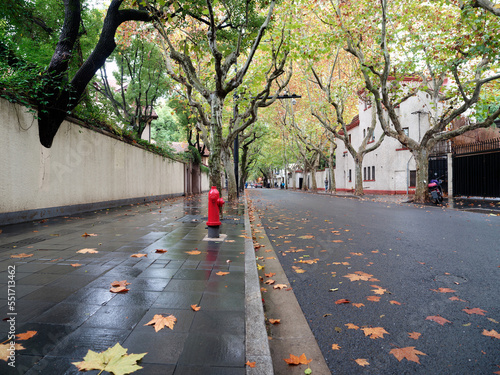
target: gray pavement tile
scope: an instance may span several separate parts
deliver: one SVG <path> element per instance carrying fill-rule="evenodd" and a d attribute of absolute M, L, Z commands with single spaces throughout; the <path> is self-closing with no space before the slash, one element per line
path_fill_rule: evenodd
<path fill-rule="evenodd" d="M 191 366 L 185 365 L 187 366 L 177 366 L 175 370 L 174 375 L 245 375 L 247 370 L 243 367 L 220 367 L 198 366 Z"/>
<path fill-rule="evenodd" d="M 185 269 L 184 269 L 182 268 L 178 270 L 172 278 L 174 279 L 195 280 L 208 280 L 212 271 L 208 270 Z"/>
<path fill-rule="evenodd" d="M 209 292 L 205 292 L 199 305 L 204 307 L 202 308 L 207 310 L 228 311 L 244 311 L 245 307 L 245 297 L 244 292 L 240 293 L 231 293 L 233 292 L 225 293 Z"/>
<path fill-rule="evenodd" d="M 201 332 L 216 335 L 224 334 L 243 335 L 245 334 L 245 313 L 242 311 L 215 311 L 205 310 L 203 305 L 202 308 L 195 315 L 191 328 L 192 332 Z"/>
<path fill-rule="evenodd" d="M 133 284 L 133 291 L 153 291 L 160 292 L 164 290 L 170 279 L 162 278 L 135 278 Z"/>
<path fill-rule="evenodd" d="M 191 305 L 199 305 L 203 294 L 203 292 L 186 291 L 178 292 L 165 291 L 160 295 L 151 308 L 161 308 L 184 309 L 189 309 Z"/>
<path fill-rule="evenodd" d="M 166 268 L 166 265 L 165 267 L 159 268 L 158 267 L 148 268 L 140 273 L 137 277 L 140 278 L 151 278 L 166 279 L 170 279 L 178 272 L 176 268 Z"/>
<path fill-rule="evenodd" d="M 129 336 L 131 331 L 126 329 L 114 329 L 98 327 L 84 327 L 82 326 L 58 342 L 54 349 L 49 354 L 50 356 L 63 357 L 68 357 L 75 361 L 82 361 L 89 350 L 100 352 L 104 351 L 113 346 L 118 342 L 123 346 L 124 341 Z M 137 352 L 133 352 L 129 350 L 129 353 L 141 353 L 145 351 Z"/>
<path fill-rule="evenodd" d="M 76 275 L 70 274 L 72 275 L 66 275 L 57 279 L 44 287 L 49 288 L 59 288 L 69 290 L 74 292 L 86 286 L 91 282 L 96 279 L 96 275 Z"/>
<path fill-rule="evenodd" d="M 75 303 L 69 303 L 61 302 L 40 315 L 31 318 L 29 322 L 66 325 L 77 328 L 87 320 L 98 310 L 103 306 L 97 305 Z"/>
<path fill-rule="evenodd" d="M 128 286 L 131 289 L 125 293 L 117 293 L 116 292 L 117 296 L 108 302 L 106 306 L 139 306 L 146 309 L 153 305 L 153 304 L 160 295 L 160 291 L 152 291 L 136 290 L 136 283 L 134 282 L 133 284 Z"/>
<path fill-rule="evenodd" d="M 27 301 L 34 301 L 57 302 L 61 302 L 66 298 L 73 293 L 73 290 L 68 289 L 59 287 L 48 287 L 44 286 L 25 296 L 22 300 Z M 33 276 L 38 276 L 37 274 Z"/>
<path fill-rule="evenodd" d="M 94 328 L 119 329 L 132 330 L 142 318 L 148 309 L 147 307 L 137 306 L 131 306 L 115 305 L 117 304 L 110 306 L 108 305 L 100 307 L 84 324 L 81 328 L 86 328 L 92 327 Z M 119 295 L 114 298 L 123 297 Z"/>
<path fill-rule="evenodd" d="M 81 374 L 75 365 L 71 364 L 74 360 L 70 358 L 49 356 L 45 356 L 35 363 L 33 367 L 23 374 L 28 375 L 56 374 L 61 375 L 74 375 Z M 94 372 L 87 372 L 89 375 Z"/>
<path fill-rule="evenodd" d="M 176 279 L 172 279 L 168 284 L 164 291 L 179 292 L 202 292 L 206 289 L 207 281 L 203 280 L 192 280 Z"/>
<path fill-rule="evenodd" d="M 95 288 L 87 287 L 79 290 L 67 297 L 64 301 L 66 303 L 79 303 L 83 305 L 89 304 L 92 305 L 103 305 L 107 303 L 114 298 L 117 294 L 109 291 L 109 289 L 101 288 Z"/>
<path fill-rule="evenodd" d="M 237 335 L 225 334 L 215 335 L 207 333 L 202 333 L 190 332 L 188 337 L 184 345 L 184 349 L 178 361 L 179 365 L 222 366 L 220 367 L 243 366 L 245 362 L 245 340 L 244 335 Z"/>
<path fill-rule="evenodd" d="M 15 295 L 16 299 L 19 299 L 41 288 L 41 286 L 33 285 L 22 285 L 18 283 L 15 288 Z M 0 300 L 6 300 L 8 296 L 8 287 L 6 286 L 2 286 L 4 287 L 0 287 Z"/>
<path fill-rule="evenodd" d="M 127 348 L 129 353 L 149 353 L 141 359 L 141 363 L 170 364 L 175 365 L 177 362 L 184 348 L 184 344 L 188 336 L 188 333 L 177 333 L 170 330 L 167 331 L 164 329 L 156 333 L 152 327 L 150 332 L 142 330 L 134 330 L 128 337 L 122 345 L 123 347 Z"/>

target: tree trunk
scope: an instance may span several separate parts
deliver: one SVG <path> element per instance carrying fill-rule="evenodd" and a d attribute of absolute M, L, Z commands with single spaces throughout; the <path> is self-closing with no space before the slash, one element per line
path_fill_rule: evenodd
<path fill-rule="evenodd" d="M 428 173 L 429 161 L 428 157 L 429 151 L 427 148 L 423 147 L 413 151 L 414 158 L 416 163 L 416 189 L 415 194 L 414 201 L 418 203 L 423 203 L 429 201 L 428 188 Z"/>
<path fill-rule="evenodd" d="M 363 162 L 363 156 L 359 154 L 354 158 L 355 164 L 355 190 L 354 194 L 357 196 L 361 196 L 364 195 L 363 186 L 362 166 Z"/>
<path fill-rule="evenodd" d="M 236 180 L 234 168 L 234 163 L 231 152 L 226 148 L 222 152 L 222 159 L 226 173 L 227 177 L 228 189 L 228 201 L 233 202 L 237 201 Z"/>
<path fill-rule="evenodd" d="M 330 181 L 329 182 L 329 186 L 331 193 L 335 194 L 336 192 L 336 184 L 334 166 L 333 155 L 334 157 L 334 152 L 336 148 L 336 144 L 332 143 L 331 145 L 329 159 L 329 177 Z"/>
<path fill-rule="evenodd" d="M 222 102 L 216 95 L 212 95 L 210 104 L 211 106 L 210 141 L 209 170 L 209 178 L 211 186 L 216 186 L 216 187 L 222 195 L 221 169 L 222 159 L 221 161 L 223 143 L 222 128 Z"/>
<path fill-rule="evenodd" d="M 317 165 L 315 162 L 315 165 L 312 166 L 311 170 L 312 188 L 313 192 L 317 192 L 316 172 Z"/>

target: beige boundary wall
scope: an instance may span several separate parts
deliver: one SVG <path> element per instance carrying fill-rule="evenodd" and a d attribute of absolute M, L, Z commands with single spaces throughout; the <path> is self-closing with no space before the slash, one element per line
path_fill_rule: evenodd
<path fill-rule="evenodd" d="M 68 121 L 64 122 L 58 132 L 50 149 L 41 146 L 38 136 L 38 124 L 32 113 L 28 112 L 25 108 L 0 98 L 0 225 L 44 218 L 96 209 L 183 195 L 184 191 L 184 164 L 149 152 L 137 146 L 126 143 L 116 138 Z M 202 180 L 206 180 L 206 174 L 202 174 Z"/>

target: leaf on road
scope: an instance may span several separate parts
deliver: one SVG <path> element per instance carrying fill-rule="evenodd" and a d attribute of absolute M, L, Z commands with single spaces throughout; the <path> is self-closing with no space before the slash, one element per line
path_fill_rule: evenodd
<path fill-rule="evenodd" d="M 483 310 L 479 308 L 475 308 L 471 309 L 465 309 L 461 310 L 463 311 L 470 315 L 472 314 L 485 315 L 484 313 L 488 311 L 484 310 Z"/>
<path fill-rule="evenodd" d="M 332 344 L 332 350 L 339 350 L 342 348 L 337 344 Z"/>
<path fill-rule="evenodd" d="M 136 254 L 132 254 L 131 257 L 141 258 L 142 257 L 147 257 L 147 254 L 138 253 Z"/>
<path fill-rule="evenodd" d="M 185 253 L 189 254 L 190 255 L 197 255 L 201 254 L 201 251 L 195 250 L 191 250 L 193 251 L 186 251 Z"/>
<path fill-rule="evenodd" d="M 156 248 L 155 253 L 165 253 L 168 251 L 164 249 L 157 249 Z"/>
<path fill-rule="evenodd" d="M 344 241 L 342 240 L 332 240 L 333 243 L 341 243 Z"/>
<path fill-rule="evenodd" d="M 468 302 L 465 300 L 463 300 L 456 296 L 453 296 L 449 298 L 449 299 L 453 301 Z"/>
<path fill-rule="evenodd" d="M 335 300 L 335 304 L 347 304 L 351 302 L 350 300 L 344 299 L 340 299 L 336 301 Z"/>
<path fill-rule="evenodd" d="M 83 237 L 93 237 L 97 236 L 97 234 L 91 233 L 89 234 L 85 232 L 82 236 Z"/>
<path fill-rule="evenodd" d="M 441 325 L 444 325 L 446 323 L 450 323 L 452 322 L 438 315 L 436 316 L 430 316 L 426 317 L 426 320 L 430 320 L 435 322 Z"/>
<path fill-rule="evenodd" d="M 10 357 L 11 349 L 10 343 L 6 343 L 4 344 L 0 344 L 0 359 L 6 361 L 4 362 L 8 362 Z M 25 348 L 21 345 L 23 344 L 15 344 L 15 346 L 14 347 L 16 352 L 20 350 L 24 350 Z"/>
<path fill-rule="evenodd" d="M 312 235 L 306 235 L 302 236 L 298 237 L 298 238 L 303 239 L 311 239 L 316 238 Z"/>
<path fill-rule="evenodd" d="M 127 354 L 127 349 L 123 348 L 118 342 L 114 347 L 110 348 L 103 352 L 99 353 L 89 350 L 82 362 L 72 362 L 80 371 L 98 370 L 105 371 L 118 375 L 123 375 L 131 373 L 143 368 L 135 363 L 141 359 L 148 353 L 134 354 Z"/>
<path fill-rule="evenodd" d="M 129 289 L 123 286 L 118 286 L 120 287 L 114 287 L 110 288 L 110 291 L 114 293 L 124 293 L 129 291 Z"/>
<path fill-rule="evenodd" d="M 500 339 L 500 333 L 494 330 L 488 331 L 485 328 L 482 333 L 482 335 L 495 338 Z"/>
<path fill-rule="evenodd" d="M 362 253 L 350 252 L 351 255 L 358 256 L 362 256 L 365 254 Z"/>
<path fill-rule="evenodd" d="M 248 367 L 253 368 L 255 368 L 256 364 L 256 362 L 252 362 L 248 361 L 245 363 Z"/>
<path fill-rule="evenodd" d="M 272 287 L 275 289 L 280 289 L 280 290 L 288 287 L 287 286 L 286 284 L 277 284 Z"/>
<path fill-rule="evenodd" d="M 359 365 L 364 367 L 365 366 L 369 365 L 369 362 L 365 359 L 360 358 L 358 359 L 353 360 Z"/>
<path fill-rule="evenodd" d="M 16 333 L 17 340 L 21 341 L 30 339 L 32 337 L 37 334 L 37 331 L 26 331 L 28 332 L 17 334 Z"/>
<path fill-rule="evenodd" d="M 126 281 L 127 280 L 124 280 L 120 281 L 113 281 L 111 284 L 112 287 L 121 287 L 119 286 L 126 287 L 127 285 L 131 285 L 132 284 Z"/>
<path fill-rule="evenodd" d="M 82 254 L 88 253 L 92 254 L 97 253 L 99 252 L 94 248 L 84 248 L 86 249 L 82 249 L 76 252 L 77 253 L 84 253 Z"/>
<path fill-rule="evenodd" d="M 365 273 L 361 271 L 357 271 L 353 274 L 348 274 L 344 276 L 342 276 L 350 279 L 350 281 L 356 281 L 360 280 L 365 281 L 369 281 L 373 276 L 373 275 Z"/>
<path fill-rule="evenodd" d="M 69 265 L 71 265 L 71 266 L 76 268 L 77 267 L 82 266 L 82 264 L 74 263 Z"/>
<path fill-rule="evenodd" d="M 306 272 L 305 270 L 301 268 L 296 266 L 292 266 L 292 268 L 296 273 L 301 274 Z"/>
<path fill-rule="evenodd" d="M 352 305 L 358 308 L 365 306 L 363 303 L 352 303 Z"/>
<path fill-rule="evenodd" d="M 274 324 L 279 324 L 281 323 L 280 319 L 269 319 L 269 323 Z"/>
<path fill-rule="evenodd" d="M 269 279 L 265 281 L 265 284 L 271 285 L 275 283 L 275 280 L 271 279 Z"/>
<path fill-rule="evenodd" d="M 449 288 L 440 288 L 436 289 L 431 289 L 429 290 L 434 291 L 440 293 L 455 293 L 456 291 Z"/>
<path fill-rule="evenodd" d="M 216 273 L 216 275 L 221 276 L 227 275 L 231 272 L 220 271 Z"/>
<path fill-rule="evenodd" d="M 175 316 L 172 315 L 164 316 L 161 314 L 155 314 L 153 318 L 150 322 L 149 322 L 144 325 L 153 325 L 155 329 L 155 332 L 157 332 L 165 327 L 168 327 L 173 330 L 173 328 L 177 320 Z"/>
<path fill-rule="evenodd" d="M 272 273 L 266 273 L 265 276 L 269 278 L 277 274 L 270 272 Z"/>
<path fill-rule="evenodd" d="M 32 254 L 27 254 L 23 252 L 24 253 L 22 253 L 15 255 L 11 255 L 11 258 L 24 258 L 31 257 L 34 255 Z"/>
<path fill-rule="evenodd" d="M 191 309 L 196 312 L 197 310 L 198 312 L 201 308 L 202 307 L 195 305 L 197 304 L 192 304 L 194 305 L 190 305 Z"/>
<path fill-rule="evenodd" d="M 382 327 L 375 327 L 371 328 L 369 327 L 365 327 L 367 328 L 362 328 L 360 329 L 364 331 L 365 336 L 370 336 L 371 339 L 384 338 L 383 335 L 386 334 L 390 334 Z"/>
<path fill-rule="evenodd" d="M 420 364 L 418 355 L 426 355 L 426 354 L 420 351 L 415 349 L 415 347 L 406 347 L 404 348 L 396 348 L 392 349 L 389 353 L 394 355 L 398 361 L 400 361 L 404 358 L 405 358 L 410 361 L 416 362 L 416 363 Z"/>
<path fill-rule="evenodd" d="M 359 329 L 359 326 L 356 325 L 352 323 L 346 323 L 348 324 L 344 324 L 349 328 L 347 329 L 355 329 L 355 330 Z"/>
<path fill-rule="evenodd" d="M 417 332 L 410 332 L 412 333 L 408 333 L 409 337 L 415 340 L 418 340 L 421 335 L 421 333 Z"/>
<path fill-rule="evenodd" d="M 290 358 L 286 359 L 283 360 L 290 365 L 308 364 L 309 363 L 313 360 L 311 359 L 307 359 L 304 353 L 300 356 L 297 356 L 290 354 Z"/>
<path fill-rule="evenodd" d="M 397 305 L 401 305 L 401 303 L 397 301 L 393 300 L 389 301 L 391 303 L 389 304 Z"/>
<path fill-rule="evenodd" d="M 379 302 L 381 297 L 379 296 L 368 296 L 367 299 L 369 301 L 375 302 Z"/>
<path fill-rule="evenodd" d="M 380 295 L 382 295 L 386 293 L 387 291 L 387 289 L 382 288 L 379 286 L 375 285 L 371 285 L 371 287 L 377 288 L 372 290 L 375 294 Z"/>

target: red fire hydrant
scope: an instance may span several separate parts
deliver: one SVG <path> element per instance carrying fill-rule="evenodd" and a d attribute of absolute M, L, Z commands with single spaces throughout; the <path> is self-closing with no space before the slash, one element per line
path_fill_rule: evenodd
<path fill-rule="evenodd" d="M 208 195 L 208 219 L 207 223 L 208 229 L 208 238 L 219 238 L 219 226 L 221 225 L 220 216 L 220 211 L 225 202 L 222 198 L 219 197 L 219 192 L 215 186 L 212 187 Z"/>

